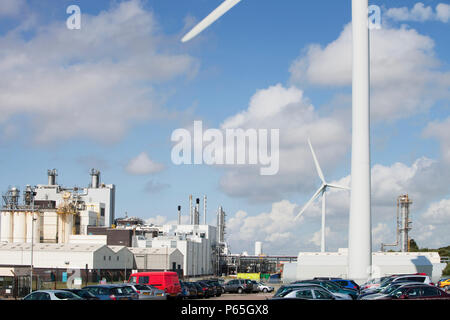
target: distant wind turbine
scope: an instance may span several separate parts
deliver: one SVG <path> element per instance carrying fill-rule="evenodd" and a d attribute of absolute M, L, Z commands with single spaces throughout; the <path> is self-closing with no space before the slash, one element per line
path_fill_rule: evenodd
<path fill-rule="evenodd" d="M 352 126 L 351 195 L 348 241 L 348 278 L 352 279 L 359 283 L 365 282 L 371 276 L 372 268 L 372 242 L 371 219 L 371 183 L 370 160 L 370 61 L 369 38 L 369 21 L 368 17 L 369 11 L 368 0 L 352 0 L 353 60 L 352 91 Z M 185 42 L 197 35 L 242 0 L 225 0 L 222 4 L 190 31 L 181 41 Z"/>
<path fill-rule="evenodd" d="M 326 245 L 325 238 L 325 225 L 326 203 L 326 192 L 328 188 L 335 188 L 339 189 L 350 190 L 351 189 L 347 187 L 334 184 L 327 183 L 325 179 L 314 151 L 311 143 L 309 138 L 308 143 L 313 157 L 317 172 L 322 182 L 322 184 L 316 192 L 308 202 L 304 206 L 300 212 L 295 218 L 294 220 L 297 220 L 311 204 L 315 199 L 322 195 L 322 215 L 321 238 L 321 252 L 325 252 Z"/>

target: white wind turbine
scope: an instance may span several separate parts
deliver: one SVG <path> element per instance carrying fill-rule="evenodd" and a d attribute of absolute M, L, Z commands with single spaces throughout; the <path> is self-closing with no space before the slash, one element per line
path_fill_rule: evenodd
<path fill-rule="evenodd" d="M 371 276 L 372 256 L 371 207 L 371 191 L 370 152 L 370 62 L 369 39 L 369 24 L 368 17 L 369 11 L 368 0 L 352 0 L 353 57 L 352 96 L 352 126 L 351 195 L 348 242 L 348 278 L 362 283 Z M 193 38 L 242 0 L 225 0 L 222 4 L 183 37 L 182 41 L 185 42 Z"/>
<path fill-rule="evenodd" d="M 350 190 L 351 189 L 347 187 L 334 184 L 327 183 L 325 179 L 314 151 L 311 143 L 309 138 L 308 143 L 313 157 L 317 172 L 322 182 L 321 186 L 319 188 L 309 201 L 307 202 L 299 213 L 294 220 L 297 220 L 311 204 L 315 199 L 322 195 L 322 215 L 321 238 L 321 252 L 325 252 L 326 243 L 325 240 L 325 225 L 326 203 L 326 192 L 328 188 L 335 188 L 339 189 Z"/>

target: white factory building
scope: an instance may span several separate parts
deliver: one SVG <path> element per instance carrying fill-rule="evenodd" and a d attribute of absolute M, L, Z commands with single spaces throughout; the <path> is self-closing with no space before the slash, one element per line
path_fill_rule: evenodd
<path fill-rule="evenodd" d="M 68 243 L 70 235 L 76 234 L 87 235 L 87 226 L 109 226 L 113 223 L 115 214 L 115 186 L 100 183 L 100 171 L 91 169 L 91 184 L 86 188 L 65 188 L 56 183 L 57 171 L 48 169 L 48 185 L 27 186 L 23 194 L 23 204 L 19 204 L 20 190 L 14 187 L 9 190 L 3 197 L 5 203 L 0 214 L 0 242 L 15 243 Z"/>
<path fill-rule="evenodd" d="M 167 248 L 178 249 L 183 256 L 183 260 L 182 267 L 184 276 L 194 276 L 210 274 L 214 274 L 214 263 L 217 258 L 213 249 L 216 244 L 216 227 L 208 225 L 198 225 L 185 224 L 181 225 L 164 225 L 159 228 L 163 235 L 152 238 L 141 238 L 136 241 L 138 248 Z"/>
<path fill-rule="evenodd" d="M 431 278 L 433 282 L 437 282 L 441 276 L 446 264 L 440 262 L 440 255 L 436 252 L 372 252 L 372 277 L 375 278 L 397 274 L 425 273 Z M 289 282 L 297 280 L 304 280 L 316 277 L 333 277 L 348 278 L 348 250 L 345 248 L 337 250 L 339 252 L 299 252 L 297 262 L 284 264 L 283 272 L 283 282 Z"/>
<path fill-rule="evenodd" d="M 33 267 L 45 269 L 49 268 L 70 269 L 81 269 L 122 270 L 126 267 L 129 269 L 133 269 L 133 253 L 126 247 L 114 246 L 110 246 L 99 244 L 44 244 L 42 243 L 33 245 Z M 7 266 L 31 266 L 31 244 L 7 243 L 2 243 L 0 246 L 0 265 L 4 267 Z"/>
<path fill-rule="evenodd" d="M 127 248 L 133 253 L 135 261 L 135 266 L 137 270 L 178 270 L 182 269 L 184 256 L 178 249 L 174 248 L 134 248 Z"/>

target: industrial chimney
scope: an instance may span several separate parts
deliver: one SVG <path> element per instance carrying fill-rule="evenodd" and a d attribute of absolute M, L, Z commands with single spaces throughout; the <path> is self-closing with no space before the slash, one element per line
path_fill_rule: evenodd
<path fill-rule="evenodd" d="M 49 186 L 53 186 L 56 185 L 56 177 L 58 174 L 57 175 L 57 170 L 55 169 L 51 169 L 53 170 L 48 170 L 48 184 Z"/>
<path fill-rule="evenodd" d="M 182 206 L 178 205 L 178 225 L 181 225 L 181 207 Z"/>
<path fill-rule="evenodd" d="M 196 198 L 196 203 L 194 215 L 194 225 L 199 225 L 199 207 L 200 199 L 198 198 Z"/>
<path fill-rule="evenodd" d="M 90 173 L 91 177 L 91 188 L 99 188 L 100 184 L 100 171 L 93 168 L 92 168 Z"/>
<path fill-rule="evenodd" d="M 203 218 L 203 224 L 206 225 L 206 221 L 207 209 L 206 210 L 207 206 L 207 198 L 205 194 L 204 197 L 204 202 L 203 213 L 204 211 Z"/>

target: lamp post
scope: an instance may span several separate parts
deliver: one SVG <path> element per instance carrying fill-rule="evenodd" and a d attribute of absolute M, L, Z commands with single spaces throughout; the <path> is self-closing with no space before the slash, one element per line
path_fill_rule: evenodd
<path fill-rule="evenodd" d="M 32 214 L 31 239 L 31 250 L 30 269 L 30 294 L 33 290 L 33 256 L 34 238 L 34 224 L 35 220 L 37 220 L 34 216 L 34 211 L 35 213 L 34 206 L 34 197 L 36 194 L 37 193 L 33 192 L 32 197 L 32 209 L 31 216 Z"/>

